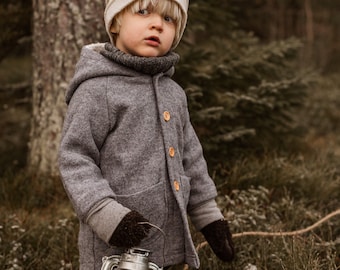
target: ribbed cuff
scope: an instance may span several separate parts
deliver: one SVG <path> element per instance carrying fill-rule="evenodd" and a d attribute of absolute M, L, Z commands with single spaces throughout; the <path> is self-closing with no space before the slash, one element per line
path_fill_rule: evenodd
<path fill-rule="evenodd" d="M 217 205 L 216 201 L 214 200 L 209 200 L 209 201 L 191 210 L 189 213 L 190 218 L 195 228 L 199 231 L 207 225 L 217 220 L 223 219 L 224 218 L 220 210 Z"/>
<path fill-rule="evenodd" d="M 108 243 L 113 233 L 118 225 L 125 215 L 131 211 L 131 210 L 123 206 L 116 201 L 112 199 L 108 198 L 99 203 L 95 208 L 90 214 L 87 219 L 87 222 L 98 236 L 107 243 Z"/>

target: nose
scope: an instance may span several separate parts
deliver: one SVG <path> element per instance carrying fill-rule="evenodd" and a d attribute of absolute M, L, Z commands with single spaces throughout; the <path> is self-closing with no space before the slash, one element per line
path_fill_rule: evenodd
<path fill-rule="evenodd" d="M 156 13 L 155 13 L 153 14 L 152 14 L 150 22 L 150 28 L 153 29 L 154 29 L 161 32 L 163 31 L 163 22 L 164 24 L 162 16 Z"/>

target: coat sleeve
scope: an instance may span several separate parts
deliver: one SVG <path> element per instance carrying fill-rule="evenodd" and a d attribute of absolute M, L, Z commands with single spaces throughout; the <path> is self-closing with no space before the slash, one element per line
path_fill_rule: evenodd
<path fill-rule="evenodd" d="M 203 150 L 198 138 L 190 121 L 190 118 L 188 110 L 186 105 L 185 113 L 184 136 L 183 165 L 185 173 L 190 179 L 190 194 L 188 206 L 188 213 L 196 228 L 199 229 L 208 224 L 223 217 L 214 200 L 217 195 L 215 184 L 209 175 L 206 161 L 203 154 Z"/>
<path fill-rule="evenodd" d="M 118 224 L 122 217 L 122 213 L 126 213 L 130 211 L 120 204 L 115 199 L 115 195 L 110 187 L 108 182 L 103 176 L 100 169 L 100 150 L 105 141 L 107 135 L 114 125 L 114 119 L 110 119 L 107 105 L 106 88 L 102 80 L 98 82 L 86 82 L 80 85 L 74 94 L 69 104 L 67 113 L 65 118 L 59 154 L 59 167 L 64 187 L 77 214 L 81 221 L 85 223 L 88 219 L 89 215 L 99 211 L 98 206 L 105 200 L 110 199 L 110 204 L 105 204 L 105 212 L 118 213 L 117 216 L 112 216 L 111 221 L 105 220 L 112 224 L 103 224 L 106 228 L 111 225 L 113 230 Z M 97 224 L 98 230 L 102 227 Z M 110 210 L 106 209 L 110 206 Z"/>

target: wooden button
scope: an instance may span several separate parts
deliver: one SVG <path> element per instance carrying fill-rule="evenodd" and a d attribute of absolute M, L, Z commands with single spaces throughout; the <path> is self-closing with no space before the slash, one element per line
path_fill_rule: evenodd
<path fill-rule="evenodd" d="M 174 187 L 176 191 L 179 191 L 180 189 L 180 185 L 178 181 L 176 179 L 174 182 Z"/>
<path fill-rule="evenodd" d="M 172 147 L 169 148 L 169 153 L 170 157 L 174 157 L 175 155 L 175 149 Z"/>
<path fill-rule="evenodd" d="M 168 122 L 170 120 L 171 116 L 170 117 L 170 112 L 166 111 L 164 111 L 163 116 L 165 121 Z"/>

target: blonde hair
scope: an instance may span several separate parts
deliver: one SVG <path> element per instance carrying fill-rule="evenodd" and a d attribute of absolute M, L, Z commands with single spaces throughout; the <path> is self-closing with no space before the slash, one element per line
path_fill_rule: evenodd
<path fill-rule="evenodd" d="M 117 35 L 118 34 L 121 26 L 121 19 L 124 13 L 127 12 L 137 13 L 138 11 L 143 9 L 152 8 L 153 12 L 155 12 L 164 16 L 170 16 L 174 20 L 176 28 L 175 38 L 173 44 L 177 44 L 181 36 L 181 23 L 183 16 L 182 10 L 176 2 L 172 0 L 136 0 L 125 8 L 120 12 L 113 18 L 111 28 L 115 29 L 115 33 L 111 33 L 111 34 L 115 43 Z"/>

